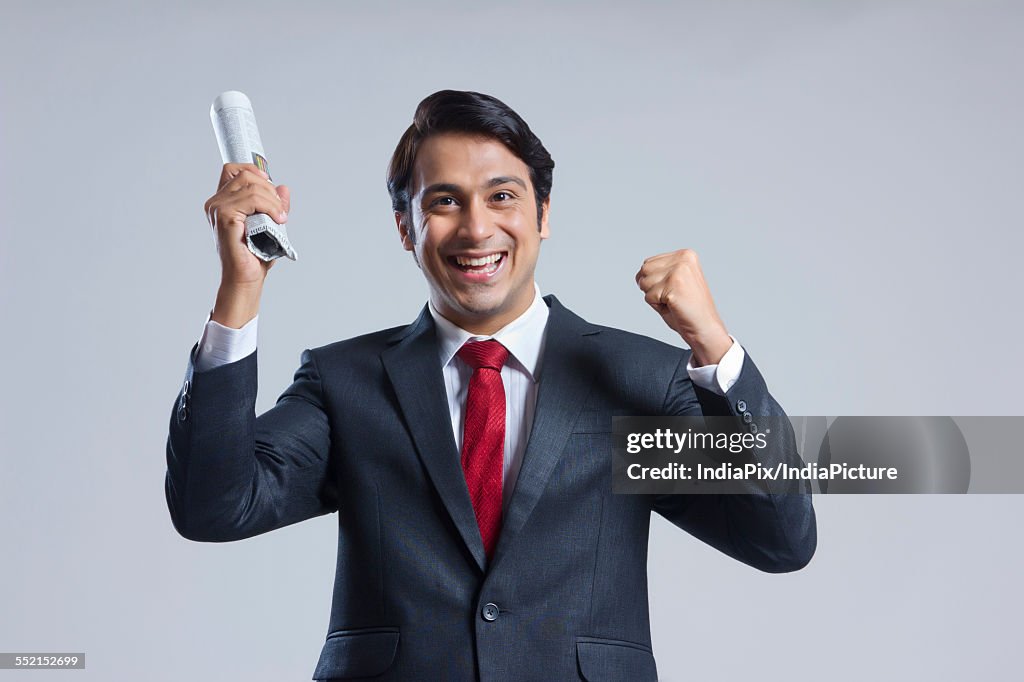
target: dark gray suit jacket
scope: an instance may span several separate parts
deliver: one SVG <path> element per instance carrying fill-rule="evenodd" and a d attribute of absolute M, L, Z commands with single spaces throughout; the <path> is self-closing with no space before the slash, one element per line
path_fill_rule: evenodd
<path fill-rule="evenodd" d="M 724 398 L 692 385 L 685 368 L 690 352 L 649 338 L 587 323 L 548 295 L 550 314 L 532 431 L 493 559 L 488 566 L 452 433 L 433 322 L 425 307 L 415 323 L 305 351 L 293 382 L 271 410 L 256 418 L 257 354 L 210 371 L 193 373 L 192 361 L 172 415 L 167 450 L 166 496 L 174 526 L 185 539 L 212 542 L 239 540 L 323 514 L 338 511 L 338 550 L 332 612 L 314 679 L 433 680 L 656 680 L 650 635 L 646 564 L 651 510 L 734 558 L 769 572 L 801 569 L 815 552 L 816 528 L 810 495 L 612 495 L 610 452 L 612 415 L 738 415 L 739 400 L 755 416 L 783 414 L 748 355 L 738 381 Z M 785 445 L 760 452 L 769 461 L 799 462 L 792 439 L 771 439 Z"/>

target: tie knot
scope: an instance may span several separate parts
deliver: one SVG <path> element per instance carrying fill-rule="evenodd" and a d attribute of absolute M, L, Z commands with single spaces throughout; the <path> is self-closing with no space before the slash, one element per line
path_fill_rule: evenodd
<path fill-rule="evenodd" d="M 488 340 L 477 342 L 466 342 L 459 350 L 457 354 L 462 360 L 475 370 L 482 368 L 488 368 L 500 371 L 507 359 L 509 354 L 508 350 L 497 341 L 493 340 Z"/>

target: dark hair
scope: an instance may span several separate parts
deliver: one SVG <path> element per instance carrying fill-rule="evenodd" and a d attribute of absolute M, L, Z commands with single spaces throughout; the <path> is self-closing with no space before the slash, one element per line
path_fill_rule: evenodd
<path fill-rule="evenodd" d="M 429 95 L 417 107 L 413 122 L 402 136 L 392 156 L 387 175 L 387 185 L 394 210 L 405 214 L 409 208 L 411 183 L 414 164 L 420 144 L 430 135 L 448 132 L 466 133 L 497 139 L 528 166 L 536 200 L 539 227 L 542 215 L 542 203 L 550 194 L 554 161 L 539 139 L 520 116 L 504 103 L 489 95 L 468 91 L 442 90 Z"/>

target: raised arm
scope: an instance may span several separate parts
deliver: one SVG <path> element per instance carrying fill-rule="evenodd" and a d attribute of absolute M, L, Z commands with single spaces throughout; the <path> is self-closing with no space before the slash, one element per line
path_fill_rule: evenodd
<path fill-rule="evenodd" d="M 232 359 L 236 353 L 209 353 L 200 359 L 198 355 L 208 349 L 195 347 L 190 357 L 185 380 L 173 407 L 167 444 L 166 498 L 174 526 L 185 538 L 202 541 L 226 541 L 246 538 L 337 509 L 329 471 L 329 424 L 323 408 L 320 378 L 312 352 L 306 351 L 292 384 L 282 395 L 274 408 L 258 418 L 254 415 L 257 392 L 257 355 L 255 349 L 240 359 Z M 221 264 L 221 280 L 209 325 L 219 323 L 222 334 L 254 326 L 264 281 L 274 261 L 263 262 L 246 247 L 244 219 L 255 213 L 265 213 L 284 223 L 291 198 L 287 186 L 273 186 L 266 173 L 252 164 L 224 164 L 216 193 L 205 203 L 205 213 L 216 234 Z"/>
<path fill-rule="evenodd" d="M 766 449 L 758 450 L 755 458 L 766 467 L 782 462 L 797 467 L 801 462 L 792 431 L 782 407 L 773 399 L 757 367 L 745 352 L 740 354 L 718 314 L 696 253 L 687 249 L 647 258 L 635 278 L 647 302 L 692 349 L 691 368 L 677 367 L 664 407 L 665 414 L 733 417 L 739 430 L 757 428 L 757 418 L 772 417 L 773 432 Z M 749 494 L 695 494 L 661 495 L 653 498 L 653 509 L 679 527 L 734 558 L 767 572 L 794 571 L 806 565 L 816 549 L 816 524 L 809 485 L 805 480 L 780 489 L 786 492 L 766 493 L 751 484 Z M 704 379 L 705 387 L 696 382 L 701 367 L 723 364 L 737 364 L 737 357 L 743 357 L 737 378 L 730 376 L 736 369 L 728 366 L 729 377 L 723 386 L 716 380 Z"/>

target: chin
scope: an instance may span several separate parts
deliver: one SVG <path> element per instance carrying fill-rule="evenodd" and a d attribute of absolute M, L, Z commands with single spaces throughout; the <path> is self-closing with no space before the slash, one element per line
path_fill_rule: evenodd
<path fill-rule="evenodd" d="M 508 308 L 508 298 L 473 297 L 467 300 L 458 300 L 458 307 L 463 313 L 463 314 L 479 318 L 485 318 L 494 316 L 503 312 Z"/>

